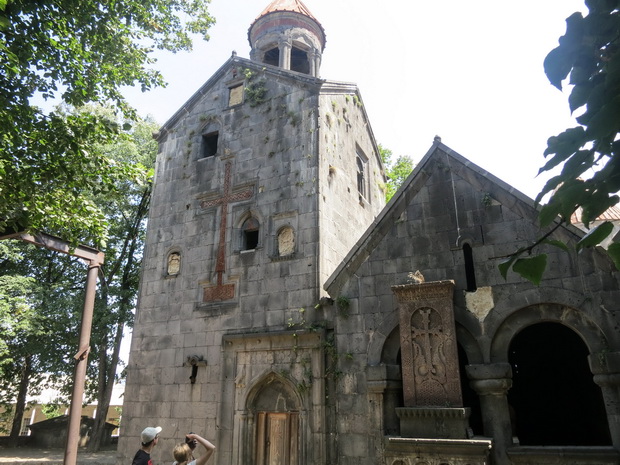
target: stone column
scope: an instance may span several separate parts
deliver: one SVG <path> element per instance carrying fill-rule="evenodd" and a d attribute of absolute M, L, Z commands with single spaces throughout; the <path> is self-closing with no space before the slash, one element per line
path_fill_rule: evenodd
<path fill-rule="evenodd" d="M 281 40 L 279 44 L 279 68 L 290 70 L 291 68 L 291 57 L 292 43 L 290 38 L 286 37 Z"/>
<path fill-rule="evenodd" d="M 314 55 L 314 61 L 315 77 L 320 77 L 320 68 L 321 64 L 322 56 L 321 52 L 317 50 Z"/>
<path fill-rule="evenodd" d="M 467 365 L 466 370 L 471 386 L 479 396 L 485 436 L 493 437 L 494 442 L 491 452 L 494 465 L 510 465 L 511 463 L 507 455 L 506 449 L 512 445 L 512 430 L 509 407 L 506 394 L 512 385 L 512 372 L 510 364 L 506 363 L 491 364 Z"/>
<path fill-rule="evenodd" d="M 588 357 L 591 370 L 594 376 L 594 381 L 601 389 L 605 406 L 612 443 L 615 448 L 620 449 L 620 352 L 608 352 L 592 354 Z"/>
<path fill-rule="evenodd" d="M 307 53 L 309 64 L 309 74 L 314 77 L 318 77 L 317 56 L 317 51 L 313 49 L 307 52 Z"/>

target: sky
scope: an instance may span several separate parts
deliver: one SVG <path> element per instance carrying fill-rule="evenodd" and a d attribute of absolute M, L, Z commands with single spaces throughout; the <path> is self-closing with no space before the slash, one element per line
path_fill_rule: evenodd
<path fill-rule="evenodd" d="M 522 0 L 518 2 L 502 0 L 383 0 L 302 0 L 326 31 L 327 40 L 320 71 L 320 78 L 358 84 L 377 142 L 392 151 L 394 156 L 407 155 L 417 162 L 424 156 L 438 134 L 444 144 L 532 198 L 541 190 L 548 176 L 535 177 L 544 162 L 543 154 L 548 138 L 576 125 L 570 114 L 567 91 L 561 92 L 548 82 L 543 69 L 543 61 L 547 53 L 558 45 L 558 39 L 566 30 L 565 19 L 576 11 L 588 13 L 583 0 Z M 158 53 L 156 66 L 163 74 L 168 86 L 143 93 L 137 89 L 126 89 L 125 96 L 144 118 L 150 114 L 161 126 L 229 59 L 233 50 L 241 57 L 249 58 L 248 27 L 272 0 L 211 0 L 210 11 L 216 20 L 207 43 L 197 38 L 192 52 Z M 127 360 L 130 337 L 124 337 L 123 360 Z"/>
<path fill-rule="evenodd" d="M 561 92 L 549 83 L 543 71 L 543 60 L 547 53 L 558 45 L 558 39 L 566 30 L 565 19 L 576 11 L 588 13 L 583 0 L 522 0 L 517 2 L 501 0 L 383 1 L 357 0 L 302 0 L 325 30 L 327 38 L 320 73 L 320 78 L 358 84 L 377 143 L 393 151 L 394 156 L 408 155 L 415 161 L 422 159 L 437 134 L 447 146 L 531 197 L 535 197 L 547 178 L 535 176 L 544 162 L 543 154 L 548 138 L 576 125 L 568 109 L 568 91 Z M 125 95 L 143 117 L 150 115 L 162 126 L 234 52 L 249 59 L 248 27 L 271 0 L 211 0 L 210 11 L 217 21 L 210 31 L 210 40 L 205 42 L 197 38 L 192 52 L 158 53 L 155 67 L 162 72 L 169 85 L 143 94 L 138 89 L 126 89 Z"/>

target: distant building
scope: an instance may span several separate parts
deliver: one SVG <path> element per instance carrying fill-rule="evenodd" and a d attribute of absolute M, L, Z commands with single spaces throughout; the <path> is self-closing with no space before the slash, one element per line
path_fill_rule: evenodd
<path fill-rule="evenodd" d="M 20 432 L 20 436 L 30 436 L 31 432 L 28 426 L 48 419 L 42 409 L 43 405 L 54 403 L 57 398 L 57 393 L 53 390 L 47 389 L 39 395 L 30 397 L 27 399 L 27 407 L 24 413 Z M 114 387 L 106 421 L 115 424 L 120 425 L 122 414 L 124 384 L 116 384 Z M 93 419 L 97 410 L 97 403 L 91 403 L 82 407 L 82 415 Z M 12 424 L 8 421 L 0 422 L 0 431 L 4 431 L 3 435 L 8 435 Z M 69 415 L 69 405 L 62 405 L 58 415 Z M 119 436 L 119 427 L 112 432 L 113 436 Z"/>

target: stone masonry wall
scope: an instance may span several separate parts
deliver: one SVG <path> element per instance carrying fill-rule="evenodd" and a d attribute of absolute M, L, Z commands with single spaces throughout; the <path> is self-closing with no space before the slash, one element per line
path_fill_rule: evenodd
<path fill-rule="evenodd" d="M 347 93 L 322 93 L 319 105 L 319 133 L 321 184 L 319 203 L 321 214 L 320 224 L 321 248 L 321 284 L 327 279 L 376 217 L 385 205 L 385 183 L 376 147 L 360 100 L 354 90 L 349 88 Z M 361 196 L 358 191 L 357 180 L 357 152 L 365 158 L 365 195 Z"/>
<path fill-rule="evenodd" d="M 303 321 L 313 322 L 323 279 L 333 271 L 382 206 L 378 184 L 369 180 L 369 200 L 362 206 L 357 198 L 355 167 L 355 143 L 369 156 L 369 173 L 376 177 L 379 169 L 370 133 L 343 121 L 319 128 L 319 116 L 327 104 L 319 94 L 322 81 L 235 58 L 222 68 L 183 109 L 184 113 L 162 129 L 143 265 L 142 279 L 129 365 L 124 412 L 124 432 L 119 444 L 119 456 L 131 456 L 135 450 L 140 431 L 147 425 L 163 426 L 161 445 L 152 453 L 156 463 L 168 461 L 170 448 L 189 431 L 199 432 L 218 442 L 216 461 L 223 464 L 242 458 L 235 443 L 240 427 L 235 416 L 240 400 L 234 394 L 234 380 L 243 366 L 223 363 L 227 353 L 223 338 L 231 333 L 251 352 L 254 344 L 261 366 L 268 366 L 273 355 L 253 339 L 251 334 L 264 333 L 263 344 Z M 294 350 L 280 353 L 280 364 L 290 366 L 293 386 L 304 385 L 302 360 Z M 314 442 L 325 433 L 324 411 L 305 405 L 310 416 L 308 436 Z M 243 223 L 252 216 L 260 225 L 257 247 L 243 251 Z M 293 228 L 293 253 L 278 257 L 277 237 L 282 228 Z M 218 153 L 205 159 L 202 155 L 203 135 L 218 131 Z M 234 285 L 233 298 L 205 300 L 205 288 Z M 362 109 L 351 103 L 352 96 L 329 96 L 349 109 L 350 118 L 360 121 Z M 228 106 L 230 88 L 241 83 L 245 88 L 245 101 L 238 105 Z M 207 362 L 198 368 L 196 381 L 192 385 L 187 358 L 195 354 Z M 227 183 L 231 200 L 228 204 L 226 228 L 222 229 L 222 199 Z M 168 256 L 173 253 L 181 257 L 178 273 L 168 274 Z M 226 249 L 223 262 L 224 272 L 217 271 L 222 232 Z M 320 149 L 319 135 L 335 147 L 326 153 Z M 311 403 L 323 404 L 322 393 L 313 393 Z M 328 169 L 331 164 L 339 169 L 335 184 Z M 247 89 L 264 89 L 264 95 L 254 94 Z M 315 461 L 325 455 L 316 451 Z M 312 370 L 324 369 L 316 363 Z"/>
<path fill-rule="evenodd" d="M 427 281 L 455 280 L 455 314 L 460 342 L 467 348 L 469 363 L 483 363 L 501 355 L 493 353 L 493 346 L 505 344 L 497 333 L 507 319 L 521 308 L 552 302 L 573 308 L 584 315 L 580 321 L 566 313 L 567 325 L 581 325 L 582 335 L 590 334 L 592 323 L 605 333 L 606 340 L 589 339 L 592 352 L 600 351 L 603 343 L 620 348 L 620 335 L 613 331 L 615 310 L 605 312 L 600 309 L 618 309 L 618 273 L 612 273 L 610 264 L 590 250 L 577 256 L 552 247 L 543 250 L 549 254 L 548 269 L 540 286 L 536 286 L 511 272 L 505 281 L 497 270 L 498 257 L 512 252 L 539 235 L 534 211 L 516 201 L 500 189 L 493 190 L 483 176 L 460 177 L 458 173 L 465 175 L 467 168 L 452 161 L 452 166 L 438 156 L 423 171 L 432 174 L 401 215 L 391 218 L 392 227 L 342 288 L 340 294 L 350 300 L 349 315 L 335 318 L 336 344 L 341 374 L 337 382 L 336 409 L 339 443 L 338 464 L 374 465 L 383 448 L 383 433 L 374 427 L 386 424 L 385 412 L 375 406 L 377 389 L 368 377 L 371 370 L 388 361 L 391 341 L 398 326 L 397 307 L 391 286 L 411 282 L 408 274 L 419 269 Z M 477 292 L 467 293 L 463 252 L 456 240 L 465 239 L 472 245 Z M 574 244 L 577 237 L 566 230 L 559 231 L 557 236 Z"/>

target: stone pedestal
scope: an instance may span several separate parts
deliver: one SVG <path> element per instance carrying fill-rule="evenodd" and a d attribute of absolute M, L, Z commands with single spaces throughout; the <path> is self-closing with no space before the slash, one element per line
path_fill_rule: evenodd
<path fill-rule="evenodd" d="M 468 437 L 467 431 L 469 427 L 468 421 L 470 414 L 470 409 L 464 408 L 417 407 L 404 407 L 395 409 L 400 421 L 400 432 L 402 437 L 418 438 L 459 439 L 464 439 Z"/>
<path fill-rule="evenodd" d="M 481 465 L 489 465 L 489 453 L 492 441 L 488 439 L 472 439 L 460 440 L 388 437 L 385 444 L 385 464 L 397 464 L 399 460 L 404 464 L 412 463 L 419 464 Z"/>

